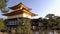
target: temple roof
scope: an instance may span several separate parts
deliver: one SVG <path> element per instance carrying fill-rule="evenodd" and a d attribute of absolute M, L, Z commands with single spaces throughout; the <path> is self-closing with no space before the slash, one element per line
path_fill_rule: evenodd
<path fill-rule="evenodd" d="M 15 11 L 5 14 L 3 14 L 1 15 L 8 16 L 12 16 L 21 14 L 25 13 L 32 16 L 37 16 L 37 15 L 29 11 L 31 9 L 27 7 L 21 3 L 12 7 L 8 7 L 13 10 Z M 17 9 L 18 9 L 18 10 L 17 11 Z"/>
<path fill-rule="evenodd" d="M 20 4 L 10 7 L 9 8 L 13 10 L 20 9 L 24 8 L 24 9 L 28 10 L 32 10 L 21 3 L 18 3 Z"/>
<path fill-rule="evenodd" d="M 14 11 L 10 13 L 4 14 L 1 15 L 7 16 L 11 16 L 20 14 L 25 13 L 26 13 L 32 16 L 37 16 L 37 15 L 31 12 L 22 10 L 16 10 L 18 11 Z"/>

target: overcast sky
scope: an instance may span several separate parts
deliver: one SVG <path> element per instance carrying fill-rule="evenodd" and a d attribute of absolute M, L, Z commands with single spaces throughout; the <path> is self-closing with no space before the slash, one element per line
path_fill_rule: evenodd
<path fill-rule="evenodd" d="M 38 14 L 39 15 L 35 18 L 42 17 L 43 17 L 50 13 L 52 13 L 56 15 L 59 15 L 60 17 L 60 0 L 11 0 L 6 4 L 8 4 L 7 7 L 9 7 L 19 4 L 21 2 L 28 7 L 32 9 L 31 12 L 36 13 L 34 14 Z M 0 13 L 0 18 L 5 18 L 5 17 L 1 15 L 1 11 Z"/>

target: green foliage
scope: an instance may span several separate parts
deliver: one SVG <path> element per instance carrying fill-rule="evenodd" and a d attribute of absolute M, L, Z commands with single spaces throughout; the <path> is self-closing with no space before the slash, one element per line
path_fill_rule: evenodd
<path fill-rule="evenodd" d="M 23 19 L 18 20 L 23 23 L 22 25 L 18 26 L 16 32 L 19 34 L 33 34 L 31 32 L 31 28 L 30 19 L 26 18 L 21 18 Z"/>
<path fill-rule="evenodd" d="M 2 9 L 6 7 L 7 5 L 7 1 L 9 0 L 0 0 L 0 9 Z"/>
<path fill-rule="evenodd" d="M 8 13 L 9 11 L 9 9 L 5 8 L 1 10 L 3 14 L 4 13 Z"/>
<path fill-rule="evenodd" d="M 0 19 L 0 30 L 5 28 L 4 20 L 2 19 Z"/>
<path fill-rule="evenodd" d="M 46 28 L 48 28 L 48 29 L 57 29 L 57 28 L 60 28 L 60 17 L 59 16 L 55 16 L 54 14 L 48 14 L 48 15 L 46 15 L 47 18 L 43 19 L 43 22 L 42 22 Z M 48 19 L 47 19 L 48 18 Z"/>
<path fill-rule="evenodd" d="M 0 9 L 2 13 L 6 13 L 10 10 L 6 9 L 6 8 L 8 0 L 0 0 Z"/>
<path fill-rule="evenodd" d="M 48 19 L 53 19 L 55 15 L 53 14 L 48 14 L 44 17 L 50 18 Z"/>

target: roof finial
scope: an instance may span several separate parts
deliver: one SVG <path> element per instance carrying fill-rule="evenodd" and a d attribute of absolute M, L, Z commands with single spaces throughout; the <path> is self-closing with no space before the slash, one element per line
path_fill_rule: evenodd
<path fill-rule="evenodd" d="M 22 4 L 22 2 L 19 3 Z"/>

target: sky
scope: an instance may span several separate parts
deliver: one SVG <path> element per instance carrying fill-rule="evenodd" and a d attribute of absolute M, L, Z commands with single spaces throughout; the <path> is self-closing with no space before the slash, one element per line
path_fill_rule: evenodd
<path fill-rule="evenodd" d="M 20 3 L 21 2 L 26 6 L 32 9 L 31 12 L 36 14 L 39 15 L 34 17 L 34 18 L 45 17 L 46 15 L 52 13 L 50 14 L 54 14 L 60 16 L 60 0 L 9 0 L 9 2 L 7 4 L 7 8 L 10 7 L 14 6 Z M 0 11 L 0 18 L 6 18 L 4 15 L 3 17 L 1 12 Z"/>

